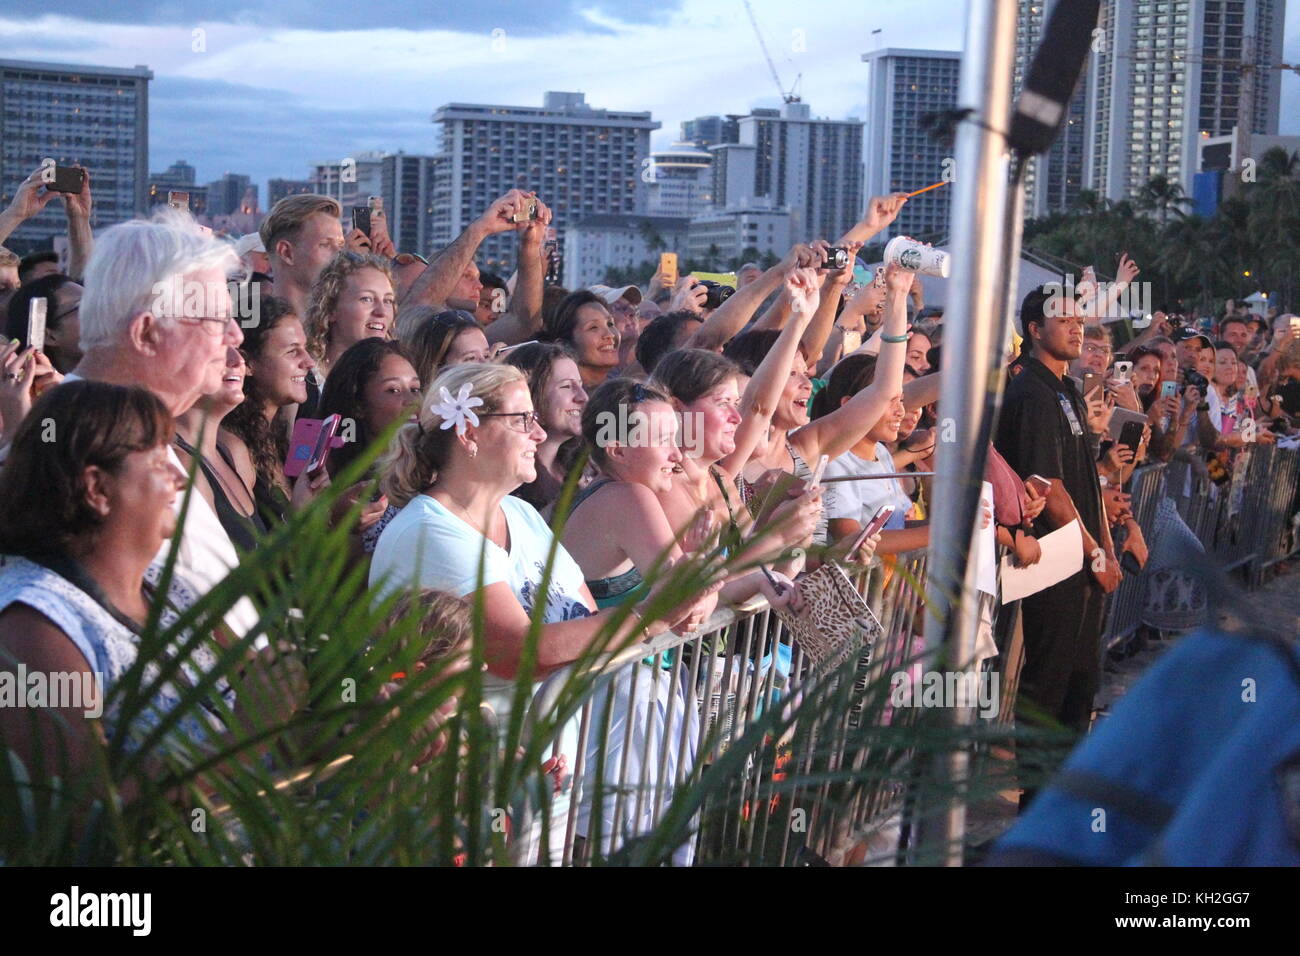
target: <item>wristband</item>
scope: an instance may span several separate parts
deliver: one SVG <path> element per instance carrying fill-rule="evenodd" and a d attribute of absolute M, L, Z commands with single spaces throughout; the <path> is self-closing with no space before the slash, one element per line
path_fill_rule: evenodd
<path fill-rule="evenodd" d="M 881 340 L 883 343 L 894 344 L 899 344 L 906 343 L 910 337 L 906 334 L 895 336 L 886 335 L 882 333 L 881 336 Z"/>

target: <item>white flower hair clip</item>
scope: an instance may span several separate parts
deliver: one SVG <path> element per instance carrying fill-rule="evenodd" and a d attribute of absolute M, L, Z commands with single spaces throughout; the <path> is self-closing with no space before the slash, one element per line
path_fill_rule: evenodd
<path fill-rule="evenodd" d="M 472 409 L 483 404 L 483 399 L 471 396 L 472 385 L 466 381 L 454 398 L 445 386 L 440 388 L 440 403 L 430 406 L 430 411 L 443 419 L 439 429 L 445 430 L 455 427 L 458 435 L 463 435 L 468 425 L 478 426 L 481 422 Z"/>

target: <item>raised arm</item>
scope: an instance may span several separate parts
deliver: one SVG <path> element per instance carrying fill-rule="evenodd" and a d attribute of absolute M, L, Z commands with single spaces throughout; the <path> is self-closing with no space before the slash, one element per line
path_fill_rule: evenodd
<path fill-rule="evenodd" d="M 852 263 L 856 262 L 856 255 L 861 247 L 861 243 L 853 242 L 846 245 L 849 256 L 849 266 L 838 272 L 827 273 L 822 277 L 820 303 L 804 334 L 802 342 L 804 354 L 808 356 L 822 356 L 836 319 L 836 309 L 845 288 L 853 278 Z M 824 263 L 824 244 L 821 245 L 822 260 Z"/>
<path fill-rule="evenodd" d="M 442 309 L 483 240 L 492 235 L 509 231 L 515 231 L 525 224 L 511 221 L 512 217 L 530 195 L 519 190 L 512 190 L 498 199 L 431 263 L 424 269 L 398 305 L 423 304 Z"/>
<path fill-rule="evenodd" d="M 808 245 L 796 244 L 781 261 L 763 273 L 757 280 L 738 290 L 707 318 L 703 325 L 693 333 L 686 346 L 714 350 L 724 345 L 748 323 L 761 303 L 780 286 L 791 270 L 812 265 L 821 260 Z"/>
<path fill-rule="evenodd" d="M 68 275 L 77 282 L 82 282 L 86 265 L 93 251 L 94 242 L 90 222 L 92 207 L 92 200 L 89 171 L 82 167 L 85 174 L 82 190 L 79 194 L 62 194 L 68 221 L 69 245 L 69 258 Z"/>
<path fill-rule="evenodd" d="M 894 222 L 903 206 L 907 201 L 907 194 L 897 193 L 890 196 L 874 197 L 870 200 L 861 219 L 840 237 L 836 244 L 841 246 L 853 242 L 864 244 Z"/>
<path fill-rule="evenodd" d="M 534 337 L 541 327 L 541 315 L 545 270 L 543 264 L 544 237 L 552 218 L 552 211 L 539 200 L 536 219 L 525 223 L 519 233 L 518 272 L 516 283 L 508 312 L 489 325 L 485 330 L 489 343 L 502 342 L 509 345 L 518 344 Z"/>
<path fill-rule="evenodd" d="M 792 320 L 788 323 L 751 378 L 741 399 L 741 422 L 735 434 L 735 450 L 718 464 L 730 480 L 738 475 L 770 427 L 771 419 L 789 377 L 797 349 L 819 301 L 818 278 L 815 268 L 791 270 L 786 279 L 786 288 L 796 306 Z"/>
<path fill-rule="evenodd" d="M 791 304 L 790 299 L 786 291 L 782 290 L 781 294 L 777 296 L 775 300 L 769 307 L 758 319 L 753 326 L 753 330 L 779 330 L 783 328 L 791 315 Z"/>
<path fill-rule="evenodd" d="M 902 375 L 905 363 L 907 314 L 906 309 L 907 296 L 911 283 L 911 273 L 891 265 L 884 274 L 887 288 L 882 342 L 872 383 L 840 407 L 800 428 L 791 434 L 791 441 L 798 446 L 805 461 L 814 461 L 822 454 L 835 458 L 858 442 L 886 412 L 894 398 L 902 391 Z"/>
<path fill-rule="evenodd" d="M 19 185 L 9 206 L 0 215 L 0 245 L 24 222 L 40 214 L 48 203 L 58 194 L 48 189 L 42 190 L 43 184 L 42 176 L 43 168 L 38 168 Z"/>

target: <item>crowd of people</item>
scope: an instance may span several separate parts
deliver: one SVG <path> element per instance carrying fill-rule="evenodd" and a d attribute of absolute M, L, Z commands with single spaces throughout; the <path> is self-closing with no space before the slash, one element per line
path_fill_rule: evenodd
<path fill-rule="evenodd" d="M 716 609 L 754 601 L 800 609 L 800 575 L 824 562 L 868 563 L 927 546 L 930 478 L 941 436 L 939 403 L 945 310 L 925 307 L 917 275 L 893 264 L 857 280 L 854 268 L 828 269 L 828 249 L 844 248 L 849 260 L 892 225 L 907 197 L 876 197 L 844 236 L 797 243 L 773 266 L 740 268 L 733 294 L 720 301 L 695 277 L 649 276 L 645 285 L 566 290 L 547 283 L 544 238 L 552 214 L 540 196 L 512 189 L 430 260 L 394 247 L 378 209 L 369 232 L 344 229 L 337 201 L 301 194 L 278 201 L 256 234 L 235 244 L 210 235 L 180 209 L 116 225 L 92 237 L 85 225 L 91 201 L 89 175 L 80 194 L 63 195 L 74 252 L 65 275 L 52 254 L 0 258 L 0 297 L 9 325 L 0 357 L 0 668 L 103 674 L 109 686 L 135 662 L 137 639 L 157 602 L 174 614 L 217 585 L 271 534 L 343 475 L 351 476 L 330 520 L 348 527 L 351 555 L 377 601 L 393 595 L 428 610 L 424 666 L 463 669 L 468 656 L 468 601 L 481 600 L 486 667 L 482 696 L 500 718 L 509 714 L 535 608 L 543 607 L 535 678 L 582 659 L 599 632 L 616 627 L 613 646 L 702 628 Z M 1246 315 L 1231 303 L 1215 323 L 1158 311 L 1143 330 L 1109 319 L 1107 293 L 1093 279 L 1066 296 L 1045 286 L 1024 298 L 988 471 L 997 539 L 1021 565 L 1038 561 L 1040 536 L 1078 519 L 1088 559 L 1078 573 L 1022 602 L 1026 654 L 1021 696 L 1069 727 L 1087 730 L 1098 685 L 1103 596 L 1150 560 L 1125 487 L 1138 465 L 1179 457 L 1224 477 L 1244 447 L 1293 435 L 1300 381 L 1300 319 L 1288 314 Z M 218 643 L 257 633 L 254 655 L 274 655 L 274 623 L 261 619 L 250 593 L 228 610 Z M 624 719 L 654 723 L 653 711 L 631 712 L 626 695 L 689 695 L 690 688 L 654 681 L 643 662 L 608 705 Z M 33 173 L 0 218 L 0 241 L 56 197 Z M 4 740 L 26 764 L 59 735 L 0 710 Z M 519 269 L 508 279 L 480 273 L 475 256 L 485 237 L 514 232 Z M 658 600 L 675 566 L 710 554 L 688 600 Z M 66 719 L 73 771 L 105 729 Z M 47 302 L 45 344 L 26 342 L 31 302 Z M 332 420 L 342 426 L 325 455 L 302 443 Z M 179 538 L 175 573 L 157 594 L 171 539 Z M 882 531 L 859 538 L 883 504 L 894 508 Z M 181 728 L 198 741 L 215 728 L 196 721 Z M 194 492 L 181 522 L 177 514 L 192 471 Z M 1111 423 L 1124 415 L 1141 427 L 1122 434 Z"/>

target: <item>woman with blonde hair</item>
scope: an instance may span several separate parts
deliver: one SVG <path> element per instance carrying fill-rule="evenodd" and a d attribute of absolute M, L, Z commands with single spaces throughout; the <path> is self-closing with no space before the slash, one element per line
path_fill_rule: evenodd
<path fill-rule="evenodd" d="M 308 351 L 318 364 L 317 377 L 319 386 L 335 361 L 352 345 L 366 338 L 391 338 L 395 322 L 395 302 L 391 266 L 387 260 L 376 255 L 341 251 L 326 265 L 313 285 L 305 318 Z"/>
<path fill-rule="evenodd" d="M 536 510 L 510 493 L 536 478 L 536 451 L 547 436 L 539 422 L 523 371 L 508 365 L 463 364 L 445 368 L 428 389 L 417 421 L 401 426 L 391 452 L 381 461 L 383 491 L 400 510 L 380 535 L 372 560 L 369 583 L 381 595 L 413 588 L 436 588 L 461 597 L 482 589 L 486 665 L 483 697 L 506 727 L 516 677 L 527 641 L 533 608 L 541 602 L 543 626 L 536 651 L 536 679 L 580 658 L 613 620 L 621 619 L 609 646 L 620 647 L 643 635 L 656 633 L 691 620 L 704 597 L 697 597 L 655 621 L 645 620 L 643 608 L 656 597 L 656 588 L 628 614 L 616 609 L 598 611 L 580 568 L 564 548 L 557 545 L 547 591 L 540 590 L 553 545 L 553 534 Z M 562 746 L 576 757 L 576 725 L 564 735 Z M 557 806 L 552 818 L 563 829 L 565 815 Z"/>

